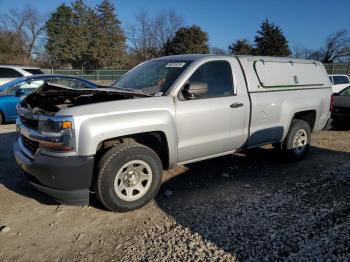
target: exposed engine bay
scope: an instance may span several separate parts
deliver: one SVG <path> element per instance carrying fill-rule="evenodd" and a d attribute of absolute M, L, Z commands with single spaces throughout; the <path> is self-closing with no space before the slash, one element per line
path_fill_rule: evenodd
<path fill-rule="evenodd" d="M 32 112 L 50 115 L 52 115 L 62 109 L 75 106 L 117 100 L 129 99 L 148 96 L 141 93 L 129 91 L 128 89 L 124 90 L 110 87 L 89 88 L 83 88 L 77 89 L 55 84 L 47 82 L 45 84 L 23 99 L 21 106 L 25 108 L 31 108 Z"/>

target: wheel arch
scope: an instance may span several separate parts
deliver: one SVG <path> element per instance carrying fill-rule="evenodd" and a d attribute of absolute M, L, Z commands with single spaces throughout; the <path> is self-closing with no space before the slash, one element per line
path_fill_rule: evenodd
<path fill-rule="evenodd" d="M 101 155 L 111 147 L 117 144 L 121 143 L 125 143 L 131 140 L 132 141 L 146 146 L 150 148 L 157 153 L 162 163 L 164 169 L 166 170 L 172 167 L 171 165 L 170 156 L 169 146 L 166 134 L 162 131 L 152 131 L 148 132 L 130 134 L 126 135 L 107 139 L 99 143 L 96 150 L 96 160 L 97 162 Z"/>
<path fill-rule="evenodd" d="M 317 113 L 316 110 L 304 110 L 306 111 L 295 112 L 293 117 L 292 120 L 295 119 L 303 120 L 309 124 L 311 131 L 313 130 L 315 126 Z"/>

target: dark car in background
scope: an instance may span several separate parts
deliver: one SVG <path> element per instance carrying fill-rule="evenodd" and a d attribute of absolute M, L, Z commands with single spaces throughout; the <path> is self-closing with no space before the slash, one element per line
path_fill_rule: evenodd
<path fill-rule="evenodd" d="M 333 122 L 333 126 L 337 127 L 344 126 L 350 127 L 350 86 L 349 86 L 344 89 L 338 93 L 334 94 L 334 105 L 332 113 Z"/>
<path fill-rule="evenodd" d="M 16 79 L 12 81 L 0 86 L 0 124 L 8 122 L 14 122 L 17 116 L 16 106 L 25 96 L 31 93 L 40 87 L 49 82 L 54 84 L 61 85 L 72 88 L 97 88 L 97 85 L 91 82 L 77 77 L 60 75 L 46 75 L 43 74 L 39 75 L 33 75 Z"/>

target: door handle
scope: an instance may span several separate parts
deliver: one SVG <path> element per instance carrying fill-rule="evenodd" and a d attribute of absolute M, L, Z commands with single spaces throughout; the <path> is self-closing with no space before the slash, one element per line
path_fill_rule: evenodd
<path fill-rule="evenodd" d="M 238 108 L 243 106 L 245 104 L 238 102 L 236 102 L 232 104 L 231 103 L 230 108 Z"/>

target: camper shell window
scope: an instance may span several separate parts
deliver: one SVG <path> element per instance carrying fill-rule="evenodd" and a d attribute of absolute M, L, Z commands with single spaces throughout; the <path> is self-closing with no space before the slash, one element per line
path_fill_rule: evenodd
<path fill-rule="evenodd" d="M 272 61 L 256 60 L 253 65 L 255 72 L 257 76 L 261 86 L 265 88 L 281 88 L 285 87 L 308 86 L 319 86 L 324 84 L 320 78 L 322 67 L 315 63 L 300 62 L 290 61 L 283 62 L 279 61 Z"/>

